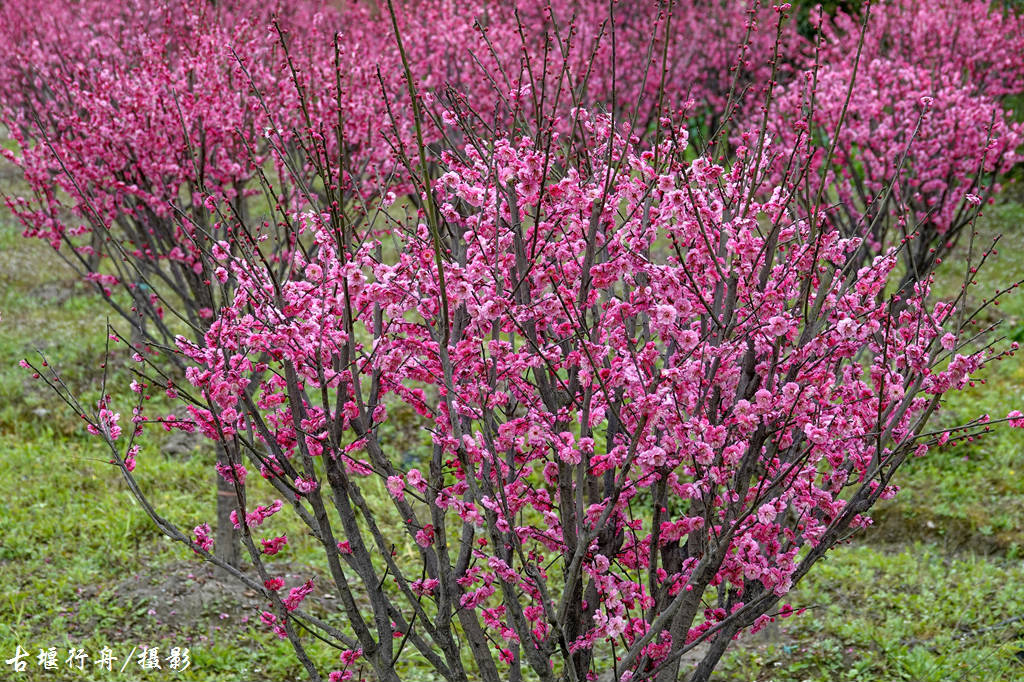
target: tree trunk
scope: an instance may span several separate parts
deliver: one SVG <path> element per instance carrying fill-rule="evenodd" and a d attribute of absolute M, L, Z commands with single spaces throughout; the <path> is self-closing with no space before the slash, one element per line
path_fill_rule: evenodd
<path fill-rule="evenodd" d="M 214 556 L 222 561 L 235 568 L 240 567 L 240 532 L 234 528 L 230 516 L 236 505 L 237 499 L 234 484 L 227 482 L 219 473 L 215 473 L 217 496 L 217 515 L 216 536 L 214 546 Z M 218 463 L 228 465 L 228 459 L 222 445 L 217 443 Z M 218 569 L 218 573 L 223 573 L 223 569 Z"/>

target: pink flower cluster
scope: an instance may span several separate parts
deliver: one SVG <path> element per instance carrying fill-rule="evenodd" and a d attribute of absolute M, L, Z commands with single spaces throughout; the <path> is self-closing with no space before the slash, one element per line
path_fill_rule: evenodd
<path fill-rule="evenodd" d="M 210 525 L 204 523 L 195 527 L 193 531 L 196 543 L 199 547 L 208 552 L 213 548 L 213 540 L 210 535 L 211 531 Z"/>
<path fill-rule="evenodd" d="M 275 500 L 273 503 L 267 506 L 258 505 L 255 510 L 246 514 L 245 520 L 248 527 L 253 528 L 259 526 L 268 518 L 282 509 L 283 505 L 281 500 Z M 237 511 L 231 511 L 231 518 L 232 523 L 236 529 L 241 527 L 239 521 Z"/>

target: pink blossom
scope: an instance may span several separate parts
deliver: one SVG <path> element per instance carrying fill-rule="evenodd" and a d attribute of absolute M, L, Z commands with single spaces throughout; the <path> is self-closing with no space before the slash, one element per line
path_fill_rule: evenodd
<path fill-rule="evenodd" d="M 767 332 L 774 336 L 781 336 L 787 333 L 789 329 L 789 324 L 786 318 L 781 316 L 772 316 L 768 321 Z"/>
<path fill-rule="evenodd" d="M 211 536 L 211 529 L 209 525 L 204 523 L 197 526 L 193 529 L 196 544 L 202 549 L 208 552 L 213 548 L 213 540 Z"/>
<path fill-rule="evenodd" d="M 258 505 L 253 511 L 246 514 L 246 524 L 250 529 L 259 526 L 268 518 L 282 509 L 283 504 L 280 500 L 276 500 L 268 506 Z M 231 519 L 236 529 L 240 527 L 237 510 L 231 511 Z"/>
<path fill-rule="evenodd" d="M 142 447 L 136 444 L 129 448 L 125 455 L 124 462 L 125 469 L 130 472 L 133 472 L 136 466 L 136 459 Z"/>
<path fill-rule="evenodd" d="M 288 596 L 281 600 L 288 611 L 293 611 L 297 609 L 301 603 L 314 589 L 313 580 L 311 579 L 302 585 L 291 589 Z"/>
<path fill-rule="evenodd" d="M 350 649 L 343 651 L 340 655 L 340 661 L 343 665 L 348 666 L 353 665 L 358 659 L 362 657 L 363 653 L 362 649 Z"/>
<path fill-rule="evenodd" d="M 417 544 L 421 547 L 426 548 L 432 545 L 434 540 L 434 528 L 431 524 L 427 524 L 417 532 L 415 537 Z"/>
<path fill-rule="evenodd" d="M 307 494 L 315 491 L 318 487 L 318 483 L 313 480 L 309 480 L 297 477 L 294 482 L 295 487 L 300 493 Z"/>
<path fill-rule="evenodd" d="M 436 579 L 427 578 L 429 579 L 418 579 L 411 584 L 411 588 L 414 593 L 423 596 L 429 596 L 433 594 L 440 582 Z"/>
<path fill-rule="evenodd" d="M 404 500 L 404 491 L 405 483 L 401 476 L 396 476 L 395 475 L 387 477 L 387 488 L 392 497 L 398 500 Z"/>
<path fill-rule="evenodd" d="M 288 543 L 287 536 L 285 535 L 280 536 L 269 539 L 261 539 L 260 541 L 263 546 L 263 553 L 270 555 L 278 554 L 282 547 Z"/>
<path fill-rule="evenodd" d="M 406 475 L 406 479 L 409 485 L 422 493 L 426 492 L 428 486 L 427 482 L 420 471 L 414 468 L 408 471 Z"/>

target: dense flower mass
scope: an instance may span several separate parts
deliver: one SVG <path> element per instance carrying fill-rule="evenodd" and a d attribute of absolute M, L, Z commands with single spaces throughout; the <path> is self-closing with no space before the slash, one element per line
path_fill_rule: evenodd
<path fill-rule="evenodd" d="M 986 356 L 958 353 L 954 305 L 928 303 L 928 281 L 909 286 L 895 298 L 883 296 L 899 257 L 893 249 L 854 269 L 864 245 L 821 221 L 816 225 L 789 212 L 787 190 L 777 187 L 765 202 L 750 198 L 760 157 L 723 167 L 700 157 L 687 163 L 685 131 L 647 152 L 614 128 L 611 116 L 574 111 L 590 155 L 587 170 L 545 154 L 531 139 L 496 139 L 485 152 L 469 146 L 437 158 L 437 220 L 447 239 L 439 261 L 429 221 L 393 222 L 400 250 L 382 261 L 383 243 L 370 239 L 340 247 L 325 215 L 296 218 L 316 247 L 294 257 L 289 280 L 276 282 L 250 258 L 224 258 L 238 291 L 198 345 L 180 338 L 180 349 L 198 365 L 189 378 L 213 402 L 191 408 L 194 420 L 213 438 L 250 441 L 270 482 L 312 500 L 318 493 L 289 482 L 320 478 L 346 499 L 365 477 L 383 477 L 394 508 L 391 523 L 404 527 L 430 580 L 391 565 L 399 590 L 433 599 L 412 609 L 432 621 L 456 604 L 497 640 L 516 642 L 521 659 L 541 671 L 561 640 L 569 643 L 572 665 L 590 667 L 595 647 L 620 638 L 628 647 L 622 671 L 652 669 L 703 635 L 760 624 L 762 615 L 845 531 L 869 522 L 863 514 L 875 500 L 895 493 L 888 478 L 898 462 L 929 447 L 919 435 L 939 396 L 964 385 Z M 431 435 L 431 453 L 410 469 L 379 434 L 395 401 L 411 406 Z M 373 541 L 342 515 L 352 569 L 371 561 Z M 546 584 L 555 560 L 568 589 L 560 594 Z M 472 568 L 460 573 L 451 543 L 455 537 Z M 444 632 L 435 632 L 422 646 L 445 650 Z M 703 608 L 707 593 L 719 594 L 721 608 Z"/>
<path fill-rule="evenodd" d="M 55 4 L 61 44 L 18 23 L 37 3 L 5 4 L 0 57 L 2 116 L 18 149 L 3 154 L 23 171 L 30 191 L 7 200 L 29 237 L 48 240 L 131 325 L 133 418 L 123 430 L 111 396 L 84 417 L 141 500 L 146 494 L 133 477 L 150 391 L 162 391 L 175 413 L 158 416 L 165 430 L 198 431 L 217 446 L 218 520 L 183 529 L 152 511 L 160 530 L 225 568 L 222 531 L 239 536 L 256 571 L 235 575 L 268 600 L 260 621 L 290 643 L 311 679 L 321 680 L 306 629 L 343 652 L 329 679 L 399 680 L 403 654 L 450 680 L 678 680 L 684 655 L 702 646 L 689 680 L 707 680 L 732 638 L 796 611 L 781 600 L 829 549 L 869 523 L 872 504 L 897 492 L 892 478 L 902 462 L 950 439 L 925 427 L 945 397 L 1000 353 L 982 344 L 968 299 L 934 300 L 932 273 L 1019 158 L 1022 131 L 1005 106 L 1021 89 L 1021 19 L 980 2 L 890 3 L 812 20 L 808 36 L 797 32 L 788 4 L 563 0 L 514 4 L 457 0 L 342 4 L 132 0 L 118 12 L 90 0 Z M 321 577 L 292 583 L 280 568 L 293 548 L 279 523 L 292 513 L 324 550 Z M 309 606 L 325 582 L 344 616 L 343 625 Z M 956 39 L 934 28 L 954 19 L 965 24 Z M 979 247 L 964 266 L 971 275 L 990 252 Z M 960 432 L 987 431 L 984 416 Z"/>
<path fill-rule="evenodd" d="M 861 19 L 839 10 L 832 19 L 821 24 L 826 40 L 822 63 L 831 63 L 848 58 L 859 42 L 863 58 L 869 62 L 877 58 L 886 58 L 933 73 L 940 70 L 954 76 L 956 83 L 967 88 L 972 95 L 984 94 L 993 97 L 1018 94 L 1024 89 L 1024 62 L 1019 58 L 1024 46 L 1024 24 L 1018 16 L 1001 5 L 977 0 L 936 0 L 926 3 L 895 0 L 891 2 L 873 4 L 863 40 L 859 41 Z"/>

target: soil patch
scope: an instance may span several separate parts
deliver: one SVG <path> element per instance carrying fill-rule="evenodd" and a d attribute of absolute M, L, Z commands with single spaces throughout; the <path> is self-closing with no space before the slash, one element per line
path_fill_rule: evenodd
<path fill-rule="evenodd" d="M 268 607 L 268 601 L 257 591 L 249 588 L 233 578 L 221 576 L 212 564 L 196 561 L 180 561 L 142 571 L 96 596 L 132 615 L 132 631 L 137 627 L 185 632 L 210 633 L 230 629 L 241 629 L 258 620 L 260 612 Z M 284 593 L 313 576 L 317 585 L 325 587 L 328 583 L 318 577 L 312 568 L 275 561 L 272 574 L 285 580 Z M 306 609 L 319 614 L 336 609 L 335 596 L 319 588 L 303 604 Z M 248 567 L 242 572 L 259 583 L 259 577 L 254 569 Z M 83 628 L 90 629 L 96 623 L 84 623 Z"/>

